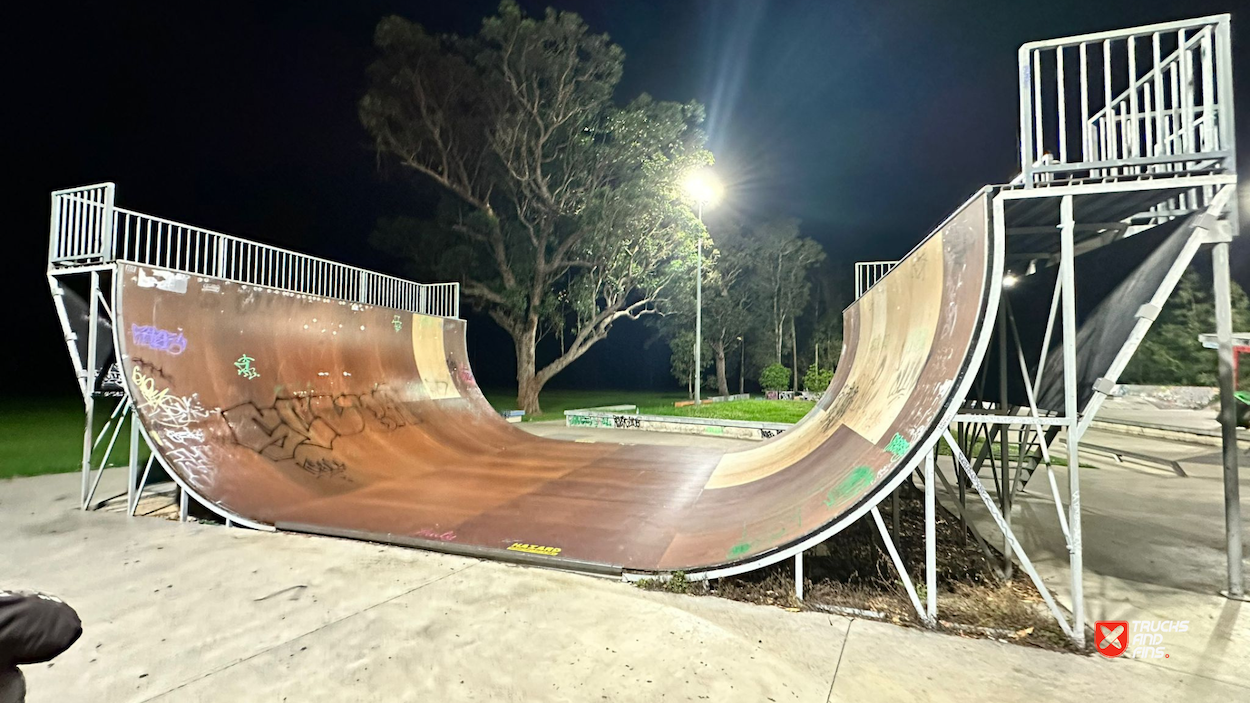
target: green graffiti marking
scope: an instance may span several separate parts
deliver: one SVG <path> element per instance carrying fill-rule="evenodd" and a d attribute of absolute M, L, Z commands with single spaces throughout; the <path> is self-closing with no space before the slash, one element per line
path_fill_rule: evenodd
<path fill-rule="evenodd" d="M 244 354 L 234 364 L 238 370 L 238 375 L 243 376 L 249 380 L 257 378 L 261 375 L 251 366 L 255 359 Z"/>
<path fill-rule="evenodd" d="M 737 557 L 746 553 L 750 550 L 751 546 L 749 543 L 743 542 L 733 546 L 728 553 L 729 557 Z"/>
<path fill-rule="evenodd" d="M 403 323 L 399 315 L 394 315 L 392 322 L 395 332 L 399 333 L 402 329 Z"/>
<path fill-rule="evenodd" d="M 724 435 L 724 428 L 719 426 L 709 426 L 704 428 L 704 432 L 709 434 Z"/>
<path fill-rule="evenodd" d="M 907 440 L 903 438 L 900 434 L 896 433 L 884 449 L 893 455 L 894 460 L 898 460 L 907 452 L 911 445 Z"/>
<path fill-rule="evenodd" d="M 873 470 L 866 466 L 857 466 L 841 482 L 828 491 L 824 504 L 831 509 L 849 497 L 858 494 L 872 483 L 875 475 Z"/>
<path fill-rule="evenodd" d="M 605 417 L 571 415 L 567 417 L 568 426 L 574 426 L 598 428 L 613 428 L 614 426 L 611 418 Z"/>

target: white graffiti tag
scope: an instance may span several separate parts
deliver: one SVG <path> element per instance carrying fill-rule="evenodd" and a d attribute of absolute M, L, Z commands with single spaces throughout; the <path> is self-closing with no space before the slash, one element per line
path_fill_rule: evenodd
<path fill-rule="evenodd" d="M 212 467 L 211 456 L 205 447 L 199 446 L 189 446 L 185 447 L 177 447 L 167 450 L 166 456 L 176 463 L 178 467 L 188 474 L 210 471 Z"/>
<path fill-rule="evenodd" d="M 189 278 L 186 274 L 160 270 L 153 270 L 150 276 L 144 269 L 138 269 L 137 283 L 140 288 L 151 288 L 183 294 L 186 292 Z"/>
<path fill-rule="evenodd" d="M 200 429 L 191 429 L 191 425 L 207 419 L 210 415 L 201 405 L 198 400 L 198 393 L 186 397 L 168 396 L 149 420 L 158 431 L 161 438 L 171 444 L 185 444 L 192 440 L 199 442 L 204 441 L 204 431 Z"/>

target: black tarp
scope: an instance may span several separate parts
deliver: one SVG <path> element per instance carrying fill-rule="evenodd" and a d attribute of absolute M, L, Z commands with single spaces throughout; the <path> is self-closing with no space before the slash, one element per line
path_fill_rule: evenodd
<path fill-rule="evenodd" d="M 1106 374 L 1114 358 L 1126 342 L 1135 323 L 1138 309 L 1152 298 L 1189 237 L 1191 217 L 1177 219 L 1075 257 L 1077 334 L 1076 347 L 1078 410 L 1083 410 L 1093 393 L 1093 383 Z M 1034 378 L 1060 267 L 1052 266 L 1019 279 L 1015 286 L 1003 290 L 1013 313 L 1030 379 Z M 1039 409 L 1063 412 L 1062 302 L 1055 322 L 1043 376 L 1036 398 Z M 985 381 L 975 385 L 970 397 L 997 403 L 999 399 L 999 350 L 996 343 L 988 352 L 978 377 Z M 1010 404 L 1027 407 L 1028 399 L 1019 369 L 1019 357 L 1009 323 L 1008 334 L 1007 392 Z"/>
<path fill-rule="evenodd" d="M 96 356 L 97 368 L 100 372 L 96 377 L 93 392 L 98 394 L 115 395 L 120 390 L 120 386 L 111 380 L 106 383 L 109 370 L 116 362 L 113 346 L 112 323 L 102 309 L 96 325 Z M 80 360 L 88 365 L 88 334 L 90 327 L 90 309 L 86 298 L 68 286 L 62 284 L 63 298 L 67 318 L 77 337 L 75 341 Z"/>

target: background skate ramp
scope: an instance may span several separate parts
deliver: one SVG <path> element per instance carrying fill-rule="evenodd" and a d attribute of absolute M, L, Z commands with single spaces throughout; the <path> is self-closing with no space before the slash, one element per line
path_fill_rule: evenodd
<path fill-rule="evenodd" d="M 726 572 L 761 567 L 835 532 L 882 498 L 931 447 L 965 392 L 968 370 L 977 368 L 997 290 L 986 193 L 982 191 L 965 205 L 844 314 L 844 349 L 834 380 L 816 408 L 794 429 L 742 452 L 686 447 L 575 443 L 535 437 L 504 422 L 481 396 L 467 361 L 464 323 L 205 278 L 190 278 L 185 293 L 140 285 L 152 269 L 122 263 L 115 279 L 119 323 L 116 334 L 125 376 L 146 433 L 165 467 L 205 504 L 242 522 L 404 543 L 500 558 L 522 557 L 561 566 L 597 570 Z M 161 345 L 168 337 L 186 340 L 182 345 Z"/>

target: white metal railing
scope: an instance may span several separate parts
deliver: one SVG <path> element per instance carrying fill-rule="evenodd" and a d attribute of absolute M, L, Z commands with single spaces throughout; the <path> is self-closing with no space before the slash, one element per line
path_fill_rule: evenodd
<path fill-rule="evenodd" d="M 1226 172 L 1233 168 L 1234 140 L 1229 15 L 1215 16 L 1024 44 L 1019 53 L 1021 124 L 1021 167 L 1025 186 L 1083 178 L 1139 178 L 1199 171 Z"/>
<path fill-rule="evenodd" d="M 386 275 L 113 206 L 115 186 L 111 183 L 53 192 L 49 265 L 54 268 L 119 260 L 305 294 L 446 317 L 459 317 L 459 283 L 422 284 Z"/>
<path fill-rule="evenodd" d="M 869 262 L 855 262 L 855 299 L 858 299 L 897 265 L 898 261 L 873 261 Z"/>
<path fill-rule="evenodd" d="M 52 194 L 49 261 L 53 263 L 71 263 L 105 257 L 108 250 L 111 230 L 108 224 L 112 219 L 114 188 L 113 183 L 108 183 L 58 191 Z"/>

